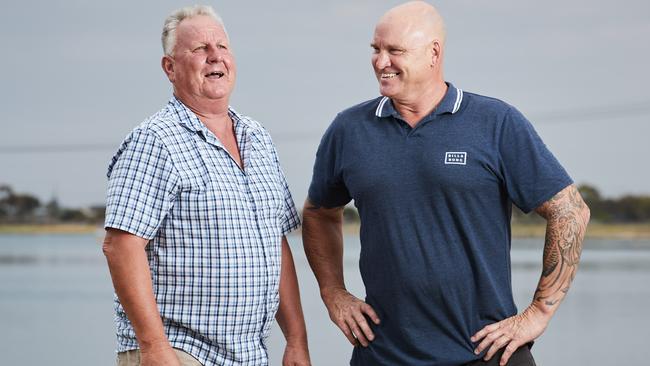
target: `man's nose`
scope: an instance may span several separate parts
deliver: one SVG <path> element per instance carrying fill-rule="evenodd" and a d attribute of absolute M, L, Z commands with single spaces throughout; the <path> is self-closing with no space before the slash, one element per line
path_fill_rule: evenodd
<path fill-rule="evenodd" d="M 218 49 L 214 47 L 210 47 L 208 51 L 207 59 L 207 63 L 217 63 L 221 61 L 222 61 L 223 57 L 222 53 Z"/>
<path fill-rule="evenodd" d="M 374 59 L 375 67 L 379 70 L 383 69 L 391 65 L 390 58 L 387 53 L 383 52 L 380 52 L 375 55 L 375 61 Z"/>

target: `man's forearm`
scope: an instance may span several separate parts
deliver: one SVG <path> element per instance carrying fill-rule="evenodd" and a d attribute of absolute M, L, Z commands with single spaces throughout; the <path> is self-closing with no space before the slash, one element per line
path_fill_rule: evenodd
<path fill-rule="evenodd" d="M 134 329 L 139 345 L 142 350 L 161 348 L 169 346 L 154 296 L 150 271 L 145 250 L 146 240 L 124 232 L 108 229 L 103 247 L 116 293 Z"/>
<path fill-rule="evenodd" d="M 374 324 L 380 324 L 380 319 L 375 311 L 371 306 L 347 291 L 344 283 L 343 268 L 342 207 L 329 209 L 316 207 L 307 199 L 303 212 L 303 243 L 306 255 L 319 284 L 322 299 L 326 306 L 331 320 L 338 326 L 351 344 L 355 346 L 360 345 L 366 347 L 374 340 L 374 334 L 366 318 L 371 319 Z"/>
<path fill-rule="evenodd" d="M 499 365 L 505 365 L 516 349 L 534 340 L 542 334 L 563 298 L 566 294 L 576 273 L 582 248 L 582 243 L 589 218 L 589 210 L 574 185 L 567 187 L 536 209 L 536 212 L 547 220 L 547 228 L 543 259 L 544 264 L 542 274 L 532 302 L 523 312 L 495 323 L 488 324 L 471 337 L 472 342 L 480 342 L 474 352 L 478 355 L 486 349 L 485 361 L 491 359 L 499 348 L 506 347 L 499 361 Z"/>
<path fill-rule="evenodd" d="M 276 318 L 288 344 L 307 347 L 307 339 L 305 323 L 300 300 L 299 287 L 293 259 L 291 251 L 286 238 L 282 238 L 282 256 L 281 273 L 279 293 L 280 297 L 280 303 Z"/>
<path fill-rule="evenodd" d="M 324 290 L 340 288 L 345 288 L 343 273 L 343 249 L 342 226 L 342 216 L 343 208 L 326 209 L 314 206 L 309 200 L 305 204 L 303 212 L 303 227 L 302 234 L 305 253 L 318 282 L 322 295 Z"/>
<path fill-rule="evenodd" d="M 590 214 L 588 209 L 575 186 L 571 185 L 563 190 L 536 211 L 547 220 L 547 225 L 543 259 L 543 268 L 541 277 L 534 295 L 533 304 L 544 313 L 550 316 L 556 311 L 557 307 L 566 295 L 576 274 L 581 254 L 583 241 Z"/>

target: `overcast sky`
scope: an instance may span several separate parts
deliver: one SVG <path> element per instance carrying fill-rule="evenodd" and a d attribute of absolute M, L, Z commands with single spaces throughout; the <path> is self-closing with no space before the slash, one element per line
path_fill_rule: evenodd
<path fill-rule="evenodd" d="M 516 1 L 449 0 L 434 2 L 447 21 L 446 79 L 462 89 L 502 99 L 516 106 L 532 121 L 539 134 L 577 182 L 595 184 L 606 196 L 615 197 L 628 193 L 650 194 L 650 142 L 650 45 L 650 2 L 646 0 L 594 1 L 550 0 L 542 2 Z M 0 24 L 0 39 L 3 45 L 0 80 L 0 183 L 10 184 L 16 191 L 35 194 L 45 201 L 56 195 L 64 206 L 104 204 L 106 167 L 115 149 L 132 128 L 166 104 L 172 90 L 160 67 L 160 32 L 164 18 L 172 10 L 191 3 L 179 1 L 14 1 L 3 5 L 3 20 Z M 301 205 L 308 187 L 314 156 L 321 135 L 339 110 L 379 95 L 370 64 L 371 49 L 369 45 L 377 18 L 400 1 L 361 0 L 309 1 L 229 1 L 209 2 L 222 15 L 228 29 L 238 65 L 238 81 L 231 103 L 237 110 L 262 122 L 273 136 L 295 200 Z"/>

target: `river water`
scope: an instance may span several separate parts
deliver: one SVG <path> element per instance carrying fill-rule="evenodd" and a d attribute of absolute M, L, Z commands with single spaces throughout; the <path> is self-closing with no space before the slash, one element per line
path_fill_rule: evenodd
<path fill-rule="evenodd" d="M 114 335 L 111 280 L 101 250 L 101 233 L 83 235 L 0 235 L 0 347 L 3 365 L 114 365 Z M 580 269 L 569 294 L 552 320 L 548 329 L 536 343 L 533 352 L 539 365 L 647 365 L 650 361 L 650 347 L 645 345 L 650 335 L 650 241 L 619 241 L 590 239 L 586 241 Z M 352 347 L 329 318 L 318 294 L 317 284 L 305 258 L 299 236 L 290 236 L 301 288 L 301 296 L 307 324 L 313 365 L 348 365 Z M 520 309 L 528 305 L 541 271 L 542 239 L 517 239 L 512 243 L 513 289 L 517 305 Z M 345 251 L 345 273 L 348 289 L 359 297 L 364 295 L 357 265 L 359 246 L 358 236 L 347 236 Z M 284 341 L 276 325 L 268 342 L 272 365 L 280 365 Z"/>

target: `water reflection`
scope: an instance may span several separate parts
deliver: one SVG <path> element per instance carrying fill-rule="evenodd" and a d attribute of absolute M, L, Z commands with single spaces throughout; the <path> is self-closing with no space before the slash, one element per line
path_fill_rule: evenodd
<path fill-rule="evenodd" d="M 112 303 L 113 294 L 110 278 L 101 250 L 101 234 L 95 235 L 0 235 L 0 321 L 3 331 L 0 336 L 5 351 L 3 364 L 95 365 L 113 365 L 115 344 Z M 581 265 L 572 289 L 544 335 L 533 349 L 539 365 L 603 365 L 618 364 L 623 360 L 628 364 L 646 364 L 650 353 L 644 343 L 650 324 L 650 319 L 644 315 L 650 304 L 650 241 L 589 239 L 585 243 Z M 330 321 L 320 298 L 317 285 L 303 254 L 299 237 L 293 235 L 290 239 L 296 263 L 314 365 L 348 365 L 351 348 L 340 332 Z M 541 271 L 543 239 L 515 239 L 512 250 L 513 292 L 520 309 L 529 303 Z M 347 236 L 345 251 L 345 273 L 348 290 L 363 297 L 363 285 L 358 273 L 359 240 L 356 236 Z M 284 341 L 276 325 L 268 342 L 272 365 L 280 365 Z"/>

